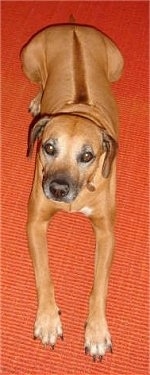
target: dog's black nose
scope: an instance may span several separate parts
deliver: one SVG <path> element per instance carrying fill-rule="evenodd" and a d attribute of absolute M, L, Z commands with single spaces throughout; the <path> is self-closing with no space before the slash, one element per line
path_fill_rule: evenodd
<path fill-rule="evenodd" d="M 50 184 L 49 188 L 50 192 L 55 199 L 59 199 L 60 200 L 68 195 L 69 191 L 69 185 L 66 181 L 58 179 L 54 180 L 50 183 Z"/>

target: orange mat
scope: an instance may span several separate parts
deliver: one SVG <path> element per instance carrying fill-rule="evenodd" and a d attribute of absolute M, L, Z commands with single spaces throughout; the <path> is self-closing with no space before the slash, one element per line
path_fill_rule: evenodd
<path fill-rule="evenodd" d="M 59 375 L 98 375 L 148 375 L 148 309 L 147 305 L 148 289 L 148 249 L 146 240 L 148 228 L 147 212 L 148 208 L 147 194 L 148 190 L 148 65 L 148 2 L 122 2 L 109 1 L 101 2 L 69 2 L 3 1 L 2 6 L 2 79 L 3 87 L 2 108 L 3 112 L 2 123 L 2 178 L 3 228 L 1 280 L 2 284 L 1 296 L 2 300 L 1 316 L 2 328 L 2 343 L 1 374 L 8 375 L 14 374 Z M 26 148 L 28 128 L 31 118 L 27 111 L 28 104 L 39 89 L 28 82 L 21 71 L 19 59 L 19 50 L 34 32 L 49 24 L 67 21 L 71 12 L 79 22 L 96 26 L 114 39 L 120 48 L 125 58 L 125 71 L 120 81 L 113 86 L 120 110 L 120 145 L 118 159 L 117 211 L 116 232 L 116 251 L 110 279 L 107 312 L 108 320 L 113 339 L 113 354 L 108 354 L 101 363 L 94 363 L 90 357 L 84 355 L 84 324 L 87 314 L 89 292 L 92 285 L 95 241 L 90 223 L 84 216 L 77 214 L 71 216 L 62 213 L 55 216 L 48 234 L 49 246 L 51 257 L 51 267 L 55 284 L 57 303 L 61 307 L 64 330 L 64 342 L 59 341 L 54 351 L 41 345 L 39 341 L 34 342 L 32 336 L 37 303 L 32 265 L 28 252 L 25 228 L 27 212 L 27 201 L 30 192 L 34 168 L 34 156 L 31 161 L 26 158 Z"/>

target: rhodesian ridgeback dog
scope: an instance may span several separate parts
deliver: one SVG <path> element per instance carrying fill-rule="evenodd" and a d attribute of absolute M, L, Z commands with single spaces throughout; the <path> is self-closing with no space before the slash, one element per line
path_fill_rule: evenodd
<path fill-rule="evenodd" d="M 96 238 L 95 273 L 93 287 L 90 295 L 89 306 L 89 311 L 85 328 L 85 352 L 91 355 L 95 359 L 101 359 L 107 351 L 113 348 L 106 318 L 106 300 L 109 274 L 112 261 L 114 244 L 114 235 L 116 168 L 116 153 L 118 141 L 118 119 L 116 106 L 109 83 L 118 80 L 121 75 L 123 66 L 123 58 L 115 43 L 100 31 L 92 27 L 75 24 L 66 24 L 47 27 L 32 37 L 22 50 L 21 54 L 22 68 L 26 76 L 33 82 L 39 84 L 40 91 L 36 98 L 31 101 L 30 110 L 35 119 L 29 137 L 28 154 L 31 155 L 34 143 L 38 140 L 35 175 L 31 195 L 29 201 L 27 229 L 29 246 L 34 268 L 38 298 L 38 309 L 34 329 L 34 336 L 44 343 L 54 347 L 58 338 L 63 338 L 63 331 L 59 309 L 56 303 L 53 282 L 48 266 L 48 257 L 46 235 L 48 226 L 54 214 L 60 210 L 70 212 L 81 212 L 91 220 Z"/>

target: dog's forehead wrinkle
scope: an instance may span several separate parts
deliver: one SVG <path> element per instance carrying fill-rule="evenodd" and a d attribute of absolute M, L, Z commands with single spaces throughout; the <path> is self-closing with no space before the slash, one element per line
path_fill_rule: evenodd
<path fill-rule="evenodd" d="M 56 146 L 58 142 L 58 138 L 55 138 L 51 137 L 47 139 L 44 141 L 44 144 L 48 144 L 49 143 L 53 145 L 54 146 Z"/>
<path fill-rule="evenodd" d="M 88 151 L 93 152 L 93 148 L 91 144 L 86 144 L 88 143 L 82 145 L 81 152 L 85 153 L 83 152 L 90 152 Z"/>

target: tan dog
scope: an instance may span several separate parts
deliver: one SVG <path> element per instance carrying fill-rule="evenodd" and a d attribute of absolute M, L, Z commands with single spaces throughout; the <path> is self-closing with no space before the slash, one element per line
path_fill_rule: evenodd
<path fill-rule="evenodd" d="M 123 58 L 114 43 L 102 33 L 94 28 L 77 25 L 69 24 L 48 27 L 33 37 L 23 49 L 21 55 L 23 70 L 28 78 L 41 86 L 40 94 L 31 102 L 30 110 L 38 119 L 30 133 L 28 154 L 31 154 L 35 140 L 39 139 L 35 175 L 32 192 L 29 200 L 28 223 L 27 227 L 29 246 L 34 266 L 38 298 L 38 308 L 34 331 L 35 337 L 39 337 L 44 344 L 50 344 L 53 348 L 58 337 L 63 337 L 63 331 L 58 307 L 55 301 L 54 287 L 48 267 L 48 260 L 46 236 L 48 225 L 53 215 L 59 210 L 71 212 L 79 211 L 86 215 L 92 222 L 96 237 L 95 278 L 90 298 L 89 313 L 85 330 L 85 352 L 96 358 L 102 358 L 106 351 L 112 349 L 111 337 L 109 332 L 105 314 L 108 279 L 112 259 L 114 243 L 115 193 L 115 158 L 117 146 L 118 121 L 116 107 L 110 88 L 109 82 L 115 81 L 120 77 L 123 66 Z"/>

